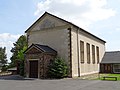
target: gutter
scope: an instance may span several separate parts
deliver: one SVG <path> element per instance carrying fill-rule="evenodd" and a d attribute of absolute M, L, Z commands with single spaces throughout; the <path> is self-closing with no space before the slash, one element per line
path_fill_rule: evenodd
<path fill-rule="evenodd" d="M 79 44 L 79 29 L 77 29 L 77 48 L 78 58 L 77 56 L 78 60 L 78 77 L 80 77 L 80 57 L 79 59 L 80 54 L 79 49 L 80 49 Z"/>

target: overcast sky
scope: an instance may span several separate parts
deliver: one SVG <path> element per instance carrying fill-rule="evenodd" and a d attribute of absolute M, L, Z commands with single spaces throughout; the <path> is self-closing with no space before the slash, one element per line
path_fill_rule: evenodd
<path fill-rule="evenodd" d="M 20 35 L 24 34 L 24 31 L 38 18 L 46 11 L 51 13 L 73 23 L 95 35 L 106 41 L 106 51 L 119 51 L 120 49 L 120 0 L 0 0 L 0 46 L 5 47 L 3 46 L 7 47 L 8 60 L 11 55 L 10 50 L 13 45 L 13 41 L 14 43 L 18 38 Z"/>

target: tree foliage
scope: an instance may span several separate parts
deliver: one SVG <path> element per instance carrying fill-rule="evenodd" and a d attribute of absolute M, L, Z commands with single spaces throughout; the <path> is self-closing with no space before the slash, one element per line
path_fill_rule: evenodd
<path fill-rule="evenodd" d="M 20 69 L 19 74 L 22 76 L 24 76 L 24 60 L 25 62 L 24 57 L 24 52 L 27 48 L 27 46 L 24 46 L 23 49 L 22 49 L 18 52 L 18 56 L 17 57 L 20 63 L 20 68 L 19 66 Z"/>
<path fill-rule="evenodd" d="M 49 67 L 49 69 L 48 74 L 50 78 L 62 78 L 67 76 L 67 71 L 68 69 L 64 59 L 57 57 L 58 58 L 54 58 L 56 59 L 52 61 Z"/>
<path fill-rule="evenodd" d="M 23 61 L 24 58 L 23 53 L 22 53 L 27 46 L 27 39 L 25 35 L 21 35 L 15 43 L 13 43 L 14 47 L 11 49 L 12 55 L 13 56 L 9 59 L 11 59 L 11 64 L 10 62 L 11 67 L 12 67 L 16 66 L 17 59 L 18 60 L 22 58 Z"/>
<path fill-rule="evenodd" d="M 18 65 L 19 67 L 18 66 L 19 70 L 18 73 L 23 76 L 24 76 L 24 52 L 27 48 L 27 39 L 25 35 L 21 35 L 15 43 L 13 43 L 14 47 L 11 49 L 12 55 L 11 60 L 10 67 L 16 67 L 17 64 L 20 64 Z"/>
<path fill-rule="evenodd" d="M 2 70 L 3 71 L 4 71 L 7 63 L 7 59 L 6 50 L 5 46 L 4 48 L 0 47 L 0 66 Z"/>
<path fill-rule="evenodd" d="M 27 48 L 27 46 L 24 46 L 23 49 L 22 49 L 19 51 L 18 52 L 17 58 L 20 60 L 24 61 L 24 52 Z"/>

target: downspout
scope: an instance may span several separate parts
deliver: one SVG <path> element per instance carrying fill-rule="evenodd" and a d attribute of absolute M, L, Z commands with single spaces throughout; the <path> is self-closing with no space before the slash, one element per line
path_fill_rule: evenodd
<path fill-rule="evenodd" d="M 69 48 L 70 52 L 69 55 L 70 53 L 70 57 L 69 60 L 70 58 L 69 65 L 70 63 L 69 72 L 69 77 L 72 77 L 72 39 L 71 28 L 68 28 L 69 32 L 69 46 L 70 50 Z"/>
<path fill-rule="evenodd" d="M 79 45 L 79 29 L 77 29 L 77 50 L 78 56 L 77 54 L 78 62 L 78 77 L 80 77 L 80 58 L 79 57 L 80 55 L 79 48 L 80 50 Z"/>

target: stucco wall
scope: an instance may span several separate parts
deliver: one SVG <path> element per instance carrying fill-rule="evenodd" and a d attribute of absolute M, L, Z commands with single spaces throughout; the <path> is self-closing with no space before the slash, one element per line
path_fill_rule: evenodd
<path fill-rule="evenodd" d="M 77 36 L 77 30 L 76 28 L 72 28 L 72 76 L 75 77 L 73 76 L 78 76 L 78 69 L 79 71 L 78 67 L 78 63 L 80 64 L 79 66 L 80 70 L 79 73 L 80 71 L 80 76 L 88 74 L 96 73 L 99 72 L 99 64 L 97 63 L 96 46 L 100 47 L 99 48 L 99 53 L 100 61 L 101 61 L 103 56 L 105 52 L 105 43 L 87 34 L 80 30 L 79 30 L 78 34 L 79 33 Z M 84 41 L 84 63 L 81 63 L 80 60 L 80 40 L 83 41 Z M 91 62 L 89 65 L 87 62 L 87 56 L 86 47 L 86 43 L 89 43 L 90 45 L 90 58 Z M 92 62 L 92 45 L 95 45 L 95 59 L 96 61 L 94 65 Z M 78 37 L 78 41 L 77 43 L 77 39 Z M 77 44 L 78 42 L 78 46 Z M 79 58 L 79 62 L 78 60 Z"/>
<path fill-rule="evenodd" d="M 51 15 L 47 14 L 45 14 L 42 18 L 35 23 L 35 25 L 33 25 L 27 33 L 28 39 L 28 46 L 29 46 L 33 43 L 38 44 L 51 46 L 50 47 L 57 51 L 58 55 L 59 56 L 63 58 L 64 58 L 67 62 L 69 58 L 68 57 L 69 49 L 68 51 L 69 47 L 68 48 L 69 41 L 69 37 L 68 39 L 69 35 L 68 32 L 70 32 L 66 29 L 69 27 L 67 23 Z"/>
<path fill-rule="evenodd" d="M 67 23 L 60 20 L 54 17 L 49 15 L 46 15 L 44 16 L 38 21 L 37 22 L 31 29 L 30 31 L 35 31 L 40 30 L 46 28 L 52 28 L 66 25 Z"/>
<path fill-rule="evenodd" d="M 69 53 L 68 47 L 68 43 L 69 45 L 68 40 L 69 40 L 68 37 L 68 30 L 65 29 L 67 28 L 62 27 L 60 28 L 48 29 L 44 30 L 46 29 L 42 30 L 34 31 L 29 32 L 29 38 L 28 43 L 29 47 L 32 43 L 36 44 L 47 45 L 57 51 L 58 55 L 59 56 L 63 58 L 67 61 L 68 61 L 68 51 Z"/>

